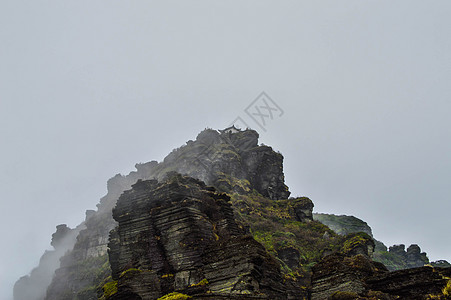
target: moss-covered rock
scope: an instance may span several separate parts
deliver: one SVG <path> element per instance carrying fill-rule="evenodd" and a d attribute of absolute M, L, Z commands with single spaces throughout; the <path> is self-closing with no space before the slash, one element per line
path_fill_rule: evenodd
<path fill-rule="evenodd" d="M 236 217 L 242 227 L 246 228 L 258 242 L 265 246 L 266 250 L 278 259 L 281 265 L 282 271 L 287 277 L 296 279 L 306 285 L 309 285 L 310 268 L 326 254 L 338 251 L 342 247 L 343 239 L 327 227 L 319 222 L 306 218 L 309 214 L 304 214 L 300 221 L 299 207 L 311 211 L 313 204 L 311 200 L 305 197 L 277 200 L 271 200 L 255 192 L 247 195 L 233 194 L 231 198 Z"/>
<path fill-rule="evenodd" d="M 109 258 L 112 269 L 112 278 L 118 281 L 118 291 L 110 300 L 124 300 L 128 297 L 154 299 L 168 293 L 177 291 L 189 295 L 215 295 L 219 298 L 242 294 L 256 296 L 263 294 L 276 299 L 285 299 L 289 297 L 300 297 L 306 293 L 290 278 L 285 278 L 280 270 L 280 264 L 254 239 L 236 222 L 230 197 L 196 179 L 178 174 L 172 173 L 163 181 L 150 180 L 137 182 L 132 188 L 121 195 L 112 213 L 119 226 L 111 232 L 109 247 Z M 296 242 L 296 234 L 286 230 L 272 233 L 271 241 L 280 241 L 280 245 L 286 245 L 288 241 Z M 256 194 L 255 197 L 260 197 L 269 203 L 274 201 Z M 278 210 L 288 212 L 290 209 L 280 206 Z"/>
<path fill-rule="evenodd" d="M 374 250 L 375 244 L 372 238 L 367 234 L 362 232 L 360 233 L 351 234 L 347 236 L 345 241 L 341 250 L 342 253 L 348 256 L 352 256 L 360 254 L 367 256 L 370 256 Z"/>
<path fill-rule="evenodd" d="M 188 295 L 176 292 L 173 292 L 157 299 L 158 300 L 182 300 L 191 299 L 192 297 Z"/>
<path fill-rule="evenodd" d="M 118 282 L 116 281 L 112 281 L 105 284 L 102 289 L 104 294 L 105 299 L 109 299 L 112 295 L 116 294 L 118 290 L 117 286 Z"/>

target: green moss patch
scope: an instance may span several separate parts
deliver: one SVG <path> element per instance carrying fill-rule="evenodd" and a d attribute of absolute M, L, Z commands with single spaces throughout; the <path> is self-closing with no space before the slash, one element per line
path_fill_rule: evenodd
<path fill-rule="evenodd" d="M 118 283 L 117 281 L 113 281 L 105 284 L 102 289 L 103 290 L 105 299 L 107 299 L 116 293 L 117 293 L 118 289 Z"/>
<path fill-rule="evenodd" d="M 199 282 L 200 283 L 189 285 L 192 287 L 199 286 L 203 286 L 209 284 L 208 280 L 205 278 L 203 279 Z"/>
<path fill-rule="evenodd" d="M 129 269 L 128 269 L 124 271 L 120 274 L 120 278 L 124 277 L 125 276 L 133 276 L 142 272 L 142 270 L 135 268 L 131 268 Z"/>
<path fill-rule="evenodd" d="M 173 292 L 157 299 L 158 300 L 183 300 L 190 299 L 193 298 L 187 295 L 176 292 Z"/>
<path fill-rule="evenodd" d="M 280 260 L 283 274 L 289 277 L 300 277 L 305 276 L 313 265 L 321 259 L 325 251 L 339 251 L 342 245 L 344 238 L 338 235 L 326 226 L 317 221 L 303 222 L 298 221 L 296 215 L 295 206 L 303 201 L 310 202 L 308 198 L 273 200 L 264 197 L 255 192 L 245 195 L 235 194 L 231 195 L 231 199 L 232 205 L 235 211 L 235 216 L 238 222 L 248 227 L 251 234 L 254 238 L 265 247 L 268 252 L 277 258 L 279 251 L 288 248 L 293 248 L 299 252 L 299 267 L 289 268 Z"/>

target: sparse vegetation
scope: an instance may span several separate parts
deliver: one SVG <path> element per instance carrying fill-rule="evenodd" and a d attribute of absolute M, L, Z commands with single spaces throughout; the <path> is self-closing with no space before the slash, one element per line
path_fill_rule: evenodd
<path fill-rule="evenodd" d="M 120 275 L 121 278 L 125 276 L 133 276 L 134 274 L 141 273 L 142 271 L 142 270 L 135 268 L 132 268 L 128 269 L 122 272 Z"/>
<path fill-rule="evenodd" d="M 199 286 L 203 286 L 208 284 L 209 283 L 207 279 L 205 278 L 203 279 L 199 282 L 196 284 L 192 284 L 191 287 Z"/>
<path fill-rule="evenodd" d="M 117 293 L 118 288 L 117 287 L 118 282 L 117 281 L 113 281 L 105 284 L 102 289 L 103 289 L 105 299 L 107 299 L 113 295 L 113 294 Z"/>
<path fill-rule="evenodd" d="M 451 279 L 448 279 L 447 285 L 443 288 L 442 292 L 445 297 L 447 297 L 451 298 Z"/>
<path fill-rule="evenodd" d="M 193 298 L 187 295 L 176 292 L 173 292 L 157 299 L 158 300 L 183 300 L 190 299 Z"/>
<path fill-rule="evenodd" d="M 293 269 L 289 268 L 285 265 L 281 264 L 283 273 L 291 277 L 304 276 L 315 263 L 319 261 L 326 252 L 330 252 L 337 251 L 341 248 L 344 238 L 338 235 L 321 223 L 316 221 L 304 222 L 297 221 L 293 206 L 295 202 L 295 199 L 279 200 L 271 200 L 260 195 L 256 191 L 246 195 L 232 194 L 231 199 L 235 212 L 237 220 L 249 225 L 250 232 L 253 237 L 265 247 L 267 251 L 277 257 L 279 251 L 288 247 L 296 249 L 299 253 L 299 266 Z M 323 238 L 326 232 L 330 238 Z"/>

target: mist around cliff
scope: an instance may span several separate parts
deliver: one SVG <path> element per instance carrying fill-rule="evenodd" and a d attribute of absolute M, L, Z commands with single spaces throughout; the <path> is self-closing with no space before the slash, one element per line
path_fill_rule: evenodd
<path fill-rule="evenodd" d="M 178 2 L 178 10 L 171 3 L 113 2 L 107 7 L 100 3 L 60 3 L 4 1 L 0 4 L 2 46 L 0 50 L 0 198 L 2 247 L 0 251 L 0 299 L 11 299 L 14 282 L 34 268 L 45 249 L 51 250 L 49 238 L 59 223 L 73 228 L 83 220 L 86 209 L 95 209 L 99 198 L 106 193 L 106 180 L 117 173 L 128 174 L 136 163 L 162 159 L 169 152 L 204 128 L 224 128 L 238 118 L 261 133 L 261 141 L 284 154 L 286 183 L 295 196 L 307 195 L 314 201 L 316 212 L 354 215 L 371 225 L 375 237 L 389 245 L 418 243 L 432 260 L 445 259 L 451 262 L 449 234 L 449 181 L 451 170 L 449 133 L 450 123 L 450 25 L 448 1 L 436 1 L 433 5 L 419 1 L 383 2 L 278 3 L 254 1 L 240 3 Z M 264 90 L 284 113 L 262 119 L 252 114 L 253 103 Z"/>
<path fill-rule="evenodd" d="M 55 274 L 55 272 L 60 266 L 60 258 L 74 247 L 79 231 L 85 227 L 82 223 L 74 229 L 69 229 L 65 223 L 57 226 L 56 231 L 52 236 L 51 246 L 53 247 L 53 250 L 46 250 L 39 260 L 39 265 L 31 270 L 30 274 L 22 276 L 14 285 L 13 294 L 15 300 L 45 299 L 47 289 L 51 282 Z"/>

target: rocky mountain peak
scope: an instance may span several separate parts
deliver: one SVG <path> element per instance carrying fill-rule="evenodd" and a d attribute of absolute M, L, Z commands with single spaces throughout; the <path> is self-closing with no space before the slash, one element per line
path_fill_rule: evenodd
<path fill-rule="evenodd" d="M 259 134 L 253 130 L 230 127 L 223 130 L 205 129 L 193 140 L 174 150 L 161 162 L 154 161 L 135 164 L 136 170 L 126 175 L 117 174 L 107 182 L 108 193 L 99 202 L 97 211 L 87 210 L 85 220 L 73 231 L 62 223 L 51 238 L 55 251 L 45 252 L 37 269 L 17 282 L 14 291 L 15 300 L 61 300 L 190 299 L 327 299 L 423 299 L 427 292 L 440 298 L 439 292 L 447 284 L 451 269 L 415 268 L 410 271 L 388 272 L 400 267 L 391 263 L 402 261 L 402 269 L 415 266 L 403 263 L 403 259 L 423 265 L 425 256 L 416 244 L 406 250 L 404 245 L 387 249 L 382 243 L 373 240 L 371 228 L 363 221 L 351 216 L 313 215 L 313 201 L 306 197 L 288 198 L 290 193 L 284 182 L 283 156 L 268 146 L 258 144 Z M 381 263 L 372 260 L 378 252 L 387 268 Z M 415 287 L 425 281 L 423 292 Z M 447 262 L 439 261 L 437 266 L 446 267 Z"/>

